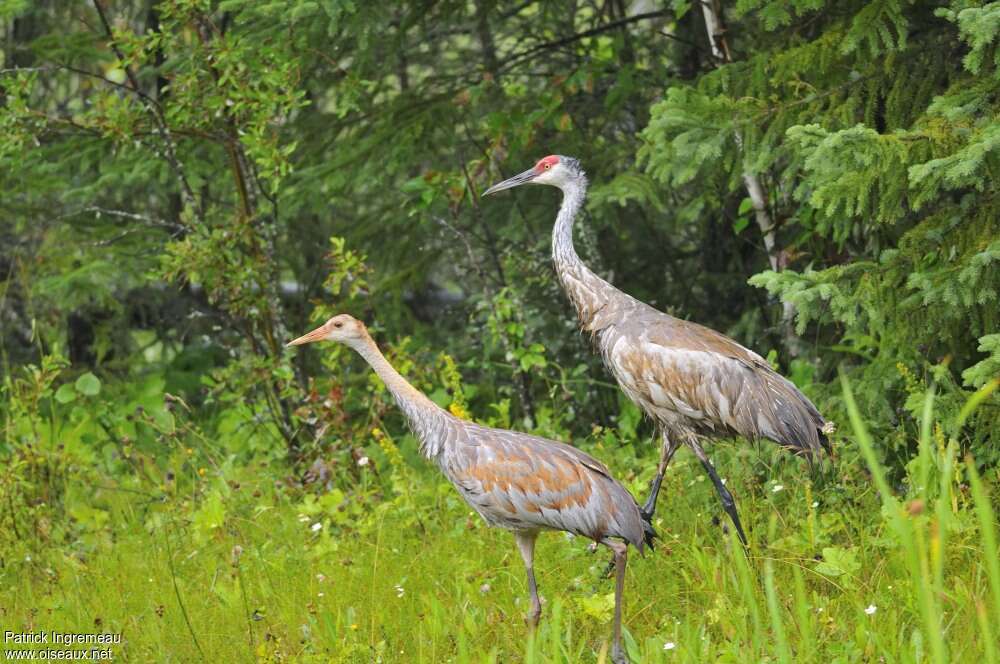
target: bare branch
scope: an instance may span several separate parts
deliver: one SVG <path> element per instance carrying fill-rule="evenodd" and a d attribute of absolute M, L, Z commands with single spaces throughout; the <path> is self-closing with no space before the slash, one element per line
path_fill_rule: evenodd
<path fill-rule="evenodd" d="M 17 74 L 22 73 L 51 71 L 52 67 L 48 66 L 40 66 L 36 67 L 24 67 L 4 68 L 0 68 L 0 75 Z"/>
<path fill-rule="evenodd" d="M 183 232 L 185 229 L 182 225 L 161 219 L 159 219 L 136 213 L 123 210 L 110 209 L 92 205 L 65 213 L 51 219 L 57 221 L 74 217 L 87 213 L 92 213 L 98 216 L 105 215 L 111 217 L 115 217 L 132 221 L 142 222 L 146 226 L 166 229 L 175 232 Z"/>
<path fill-rule="evenodd" d="M 638 14 L 621 19 L 560 39 L 540 44 L 508 57 L 500 68 L 501 70 L 510 69 L 521 61 L 541 52 L 556 49 L 583 39 L 621 28 L 629 24 L 672 15 L 672 11 L 663 10 Z"/>

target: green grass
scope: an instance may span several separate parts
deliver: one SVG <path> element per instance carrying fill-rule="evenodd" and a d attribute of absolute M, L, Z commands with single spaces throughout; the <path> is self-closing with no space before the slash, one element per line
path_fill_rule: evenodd
<path fill-rule="evenodd" d="M 528 605 L 522 565 L 510 534 L 483 526 L 432 467 L 399 468 L 391 501 L 374 492 L 314 498 L 297 490 L 278 489 L 267 469 L 243 469 L 239 489 L 210 474 L 191 485 L 191 493 L 136 493 L 135 486 L 65 486 L 67 504 L 89 505 L 97 512 L 74 511 L 79 538 L 61 545 L 37 532 L 4 542 L 0 582 L 1 628 L 121 632 L 125 642 L 115 653 L 123 661 L 484 662 L 608 662 L 612 582 L 599 577 L 609 554 L 590 554 L 585 541 L 550 532 L 539 539 L 535 568 L 545 604 L 541 626 L 530 636 L 521 618 Z M 996 635 L 1000 624 L 1000 587 L 994 513 L 985 484 L 934 431 L 929 418 L 910 477 L 917 485 L 905 499 L 894 496 L 854 409 L 855 445 L 842 438 L 839 459 L 822 477 L 768 446 L 761 455 L 746 446 L 716 446 L 719 469 L 734 491 L 752 541 L 748 552 L 712 521 L 723 514 L 711 487 L 691 455 L 681 452 L 667 473 L 658 513 L 661 542 L 652 554 L 630 556 L 624 617 L 628 651 L 635 662 L 890 662 L 997 661 Z M 649 447 L 636 459 L 628 447 L 617 450 L 595 449 L 636 493 L 644 493 L 656 453 Z"/>

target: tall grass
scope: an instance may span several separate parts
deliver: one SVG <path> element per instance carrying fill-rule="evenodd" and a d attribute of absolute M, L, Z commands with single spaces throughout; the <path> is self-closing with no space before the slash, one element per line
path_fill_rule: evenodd
<path fill-rule="evenodd" d="M 0 574 L 0 628 L 122 632 L 126 642 L 116 654 L 118 661 L 351 662 L 609 662 L 612 582 L 601 577 L 605 555 L 589 553 L 583 541 L 549 533 L 539 539 L 535 570 L 545 602 L 541 625 L 530 634 L 521 618 L 527 608 L 525 574 L 510 535 L 484 526 L 431 468 L 395 469 L 407 475 L 397 499 L 373 498 L 345 517 L 351 499 L 323 506 L 319 499 L 275 488 L 272 477 L 251 468 L 238 477 L 240 489 L 208 475 L 198 490 L 150 501 L 146 492 L 67 487 L 75 503 L 109 515 L 88 525 L 81 540 L 3 539 Z M 995 512 L 988 493 L 995 479 L 980 477 L 971 459 L 958 460 L 958 442 L 945 439 L 934 419 L 934 397 L 928 394 L 919 427 L 918 453 L 907 474 L 905 494 L 891 486 L 846 380 L 842 383 L 852 431 L 839 441 L 839 460 L 827 481 L 811 484 L 801 464 L 778 453 L 760 459 L 747 447 L 717 446 L 717 466 L 734 491 L 751 539 L 748 549 L 711 522 L 722 510 L 693 458 L 681 453 L 665 478 L 657 527 L 663 537 L 654 552 L 629 560 L 624 619 L 626 649 L 634 662 L 761 662 L 891 661 L 896 662 L 999 661 L 1000 581 Z M 652 461 L 605 448 L 597 451 L 637 494 L 644 491 Z M 220 514 L 204 517 L 212 493 Z M 80 506 L 73 513 L 81 520 L 89 513 Z"/>
<path fill-rule="evenodd" d="M 918 606 L 922 639 L 930 644 L 931 660 L 940 664 L 950 660 L 942 618 L 946 612 L 945 602 L 956 599 L 945 583 L 945 566 L 948 555 L 949 534 L 955 530 L 958 505 L 954 491 L 957 481 L 955 463 L 958 442 L 951 440 L 935 449 L 933 437 L 934 389 L 929 389 L 926 395 L 920 429 L 916 484 L 912 489 L 912 500 L 907 507 L 893 494 L 875 451 L 875 447 L 861 416 L 846 376 L 842 376 L 843 393 L 854 434 L 880 494 L 884 514 L 902 549 L 912 593 L 910 600 Z M 992 596 L 989 600 L 973 596 L 979 615 L 986 600 L 992 603 L 995 616 L 1000 617 L 1000 566 L 996 558 L 996 524 L 992 509 L 972 459 L 968 458 L 964 466 L 972 487 L 972 498 L 979 521 L 979 554 L 974 562 L 973 578 L 979 578 L 984 570 L 990 581 Z M 993 630 L 988 619 L 980 619 L 981 643 L 986 660 L 993 663 L 996 657 Z M 932 517 L 921 517 L 928 505 L 933 505 Z M 936 487 L 931 480 L 931 470 L 936 470 L 939 480 Z M 964 419 L 971 410 L 967 408 L 960 415 Z"/>

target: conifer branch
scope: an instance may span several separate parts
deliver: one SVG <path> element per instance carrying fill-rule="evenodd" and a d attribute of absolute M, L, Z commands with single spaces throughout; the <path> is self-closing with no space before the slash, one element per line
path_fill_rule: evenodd
<path fill-rule="evenodd" d="M 748 168 L 743 171 L 742 178 L 755 215 L 755 221 L 761 233 L 770 268 L 777 273 L 783 267 L 776 239 L 776 225 L 768 207 L 767 195 L 757 174 Z M 718 0 L 700 0 L 707 33 L 713 56 L 722 63 L 728 64 L 732 63 L 732 57 L 725 35 L 726 30 L 721 15 L 721 10 L 717 4 Z M 782 300 L 782 323 L 786 345 L 792 355 L 798 355 L 800 345 L 792 323 L 794 319 L 795 309 L 793 303 L 787 300 Z M 744 147 L 741 133 L 737 130 L 734 135 L 738 150 L 742 153 Z"/>

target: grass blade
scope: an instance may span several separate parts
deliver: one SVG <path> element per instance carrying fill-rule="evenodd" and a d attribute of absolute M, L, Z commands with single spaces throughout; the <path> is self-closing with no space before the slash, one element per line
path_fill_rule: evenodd
<path fill-rule="evenodd" d="M 975 466 L 974 460 L 970 456 L 966 462 L 971 489 L 980 527 L 983 552 L 982 558 L 986 570 L 992 598 L 993 610 L 993 625 L 1000 625 L 1000 562 L 998 558 L 997 541 L 995 527 L 995 515 L 989 498 Z"/>
<path fill-rule="evenodd" d="M 888 512 L 891 525 L 895 531 L 904 551 L 912 581 L 917 590 L 924 635 L 930 643 L 933 661 L 943 664 L 948 661 L 941 628 L 940 615 L 936 594 L 932 590 L 932 579 L 927 556 L 923 554 L 926 549 L 922 530 L 915 527 L 892 492 L 880 463 L 876 456 L 871 438 L 861 416 L 846 374 L 840 373 L 845 404 L 858 443 Z M 929 439 L 920 444 L 929 446 Z"/>

